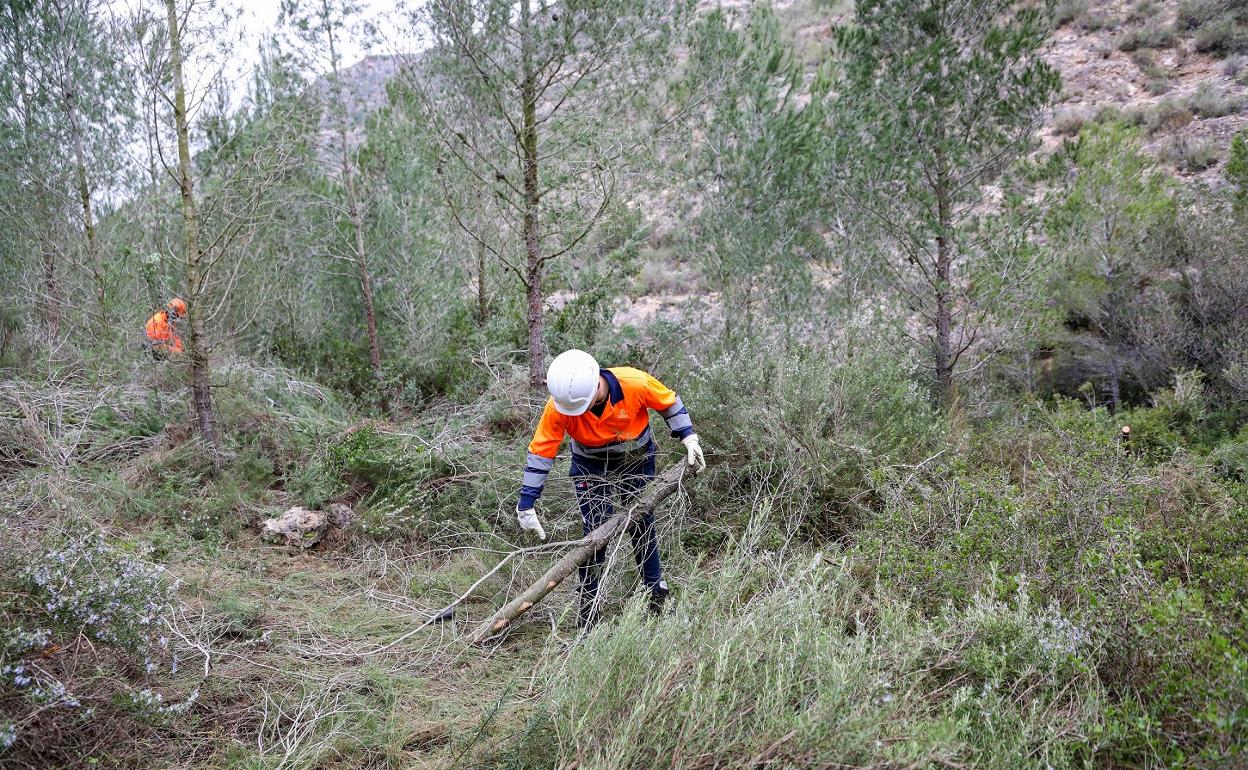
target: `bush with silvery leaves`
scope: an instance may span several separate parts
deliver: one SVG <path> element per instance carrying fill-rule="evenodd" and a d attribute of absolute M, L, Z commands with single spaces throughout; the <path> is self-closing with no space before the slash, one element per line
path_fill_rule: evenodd
<path fill-rule="evenodd" d="M 82 526 L 44 538 L 41 543 L 17 545 L 0 564 L 0 577 L 12 599 L 0 607 L 0 751 L 40 741 L 36 735 L 23 735 L 27 728 L 64 718 L 82 721 L 112 718 L 111 705 L 120 705 L 136 717 L 149 719 L 187 711 L 199 696 L 197 692 L 171 702 L 145 684 L 158 674 L 177 674 L 179 660 L 169 622 L 177 606 L 176 585 L 159 565 L 150 564 L 110 544 L 100 532 Z M 143 670 L 142 682 L 128 683 L 125 671 Z"/>

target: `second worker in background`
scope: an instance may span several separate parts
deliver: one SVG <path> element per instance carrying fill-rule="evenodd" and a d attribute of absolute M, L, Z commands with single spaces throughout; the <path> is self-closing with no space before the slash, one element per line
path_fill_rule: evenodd
<path fill-rule="evenodd" d="M 534 509 L 565 436 L 570 436 L 572 453 L 570 472 L 586 535 L 614 514 L 613 498 L 618 493 L 625 502 L 635 496 L 655 474 L 656 445 L 649 427 L 649 409 L 661 413 L 673 435 L 686 446 L 688 464 L 698 472 L 705 468 L 705 458 L 688 412 L 678 395 L 648 373 L 631 367 L 601 368 L 591 354 L 573 348 L 556 357 L 547 371 L 548 399 L 529 447 L 517 511 L 520 527 L 545 539 L 545 533 Z M 659 557 L 653 512 L 648 512 L 628 528 L 642 580 L 650 593 L 650 608 L 658 613 L 668 593 Z M 581 625 L 591 625 L 599 615 L 598 574 L 605 547 L 578 570 L 580 599 L 579 618 Z"/>

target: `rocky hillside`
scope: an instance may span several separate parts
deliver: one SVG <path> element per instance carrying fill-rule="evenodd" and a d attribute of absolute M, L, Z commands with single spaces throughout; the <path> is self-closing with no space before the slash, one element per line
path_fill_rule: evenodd
<path fill-rule="evenodd" d="M 1074 135 L 1084 123 L 1113 113 L 1142 127 L 1148 136 L 1148 148 L 1179 176 L 1219 185 L 1231 137 L 1248 127 L 1248 24 L 1246 19 L 1201 10 L 1235 4 L 1165 0 L 1114 1 L 1091 4 L 1065 3 L 1047 57 L 1062 73 L 1064 88 L 1061 104 L 1056 105 L 1040 135 L 1047 145 L 1054 145 L 1064 137 Z"/>
<path fill-rule="evenodd" d="M 1063 0 L 1056 9 L 1055 28 L 1045 57 L 1060 71 L 1064 87 L 1057 103 L 1043 116 L 1038 133 L 1038 153 L 1049 153 L 1091 121 L 1115 118 L 1140 126 L 1146 138 L 1146 146 L 1179 180 L 1216 188 L 1225 183 L 1222 172 L 1233 136 L 1248 128 L 1248 3 L 1241 0 Z M 616 299 L 615 326 L 642 325 L 657 319 L 676 319 L 694 296 L 715 304 L 715 297 L 696 289 L 696 278 L 656 253 L 649 259 L 633 292 Z M 799 57 L 813 69 L 830 49 L 835 27 L 853 20 L 853 0 L 773 0 L 774 8 Z M 353 140 L 362 140 L 365 117 L 386 102 L 385 82 L 402 67 L 402 56 L 377 55 L 366 58 L 345 71 L 353 126 Z M 745 15 L 751 0 L 701 0 L 700 10 L 719 8 Z M 573 294 L 563 291 L 549 298 L 551 309 L 560 309 Z"/>
<path fill-rule="evenodd" d="M 348 120 L 351 127 L 349 142 L 360 143 L 364 138 L 364 126 L 369 115 L 384 105 L 387 99 L 387 82 L 398 73 L 403 61 L 402 57 L 394 55 L 371 55 L 342 70 L 342 77 L 346 95 Z M 331 81 L 327 78 L 321 78 L 312 85 L 312 92 L 316 98 L 326 100 L 331 99 Z M 333 146 L 335 131 L 327 113 L 323 118 L 321 129 L 321 143 L 323 147 Z"/>
<path fill-rule="evenodd" d="M 1231 137 L 1248 127 L 1248 4 L 1231 0 L 1066 0 L 1057 8 L 1057 26 L 1046 56 L 1062 74 L 1064 89 L 1060 101 L 1047 115 L 1039 133 L 1043 149 L 1057 146 L 1064 138 L 1075 135 L 1084 123 L 1114 114 L 1141 126 L 1148 136 L 1148 146 L 1177 176 L 1218 184 Z M 800 56 L 813 66 L 828 49 L 833 27 L 853 17 L 850 0 L 776 0 L 774 5 Z M 386 101 L 385 83 L 402 66 L 400 56 L 375 54 L 344 70 L 348 90 L 349 110 L 359 139 L 366 116 Z M 701 8 L 720 7 L 745 12 L 750 4 L 744 0 L 703 1 Z"/>

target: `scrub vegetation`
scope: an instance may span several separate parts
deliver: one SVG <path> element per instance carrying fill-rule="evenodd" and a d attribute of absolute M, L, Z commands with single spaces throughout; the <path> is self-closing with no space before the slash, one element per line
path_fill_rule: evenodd
<path fill-rule="evenodd" d="M 396 11 L 385 23 L 431 31 L 433 50 L 344 61 L 341 42 L 369 39 L 369 14 L 348 3 L 289 4 L 242 97 L 225 87 L 238 30 L 226 4 L 11 2 L 0 11 L 0 727 L 0 767 L 267 770 L 371 768 L 1222 768 L 1248 765 L 1248 145 L 1237 62 L 1240 5 L 1216 0 L 1109 5 L 985 0 L 762 3 L 734 11 L 647 0 L 441 2 Z M 532 384 L 554 352 L 575 347 L 655 374 L 687 404 L 710 466 L 655 511 L 669 597 L 662 615 L 649 614 L 626 537 L 608 546 L 603 621 L 583 632 L 570 579 L 492 643 L 471 645 L 466 636 L 582 537 L 564 448 L 538 507 L 548 540 L 523 537 L 514 517 L 526 450 L 546 393 Z M 1055 106 L 1062 85 L 1049 54 L 1055 26 L 1088 34 L 1111 30 L 1111 55 L 1152 64 L 1173 47 L 1208 65 L 1208 81 L 1135 109 Z M 350 513 L 310 548 L 261 542 L 263 522 L 294 506 Z M 154 356 L 143 323 L 175 295 L 188 301 L 180 352 Z M 654 415 L 660 470 L 686 457 Z M 1204 120 L 1235 131 L 1186 138 Z"/>

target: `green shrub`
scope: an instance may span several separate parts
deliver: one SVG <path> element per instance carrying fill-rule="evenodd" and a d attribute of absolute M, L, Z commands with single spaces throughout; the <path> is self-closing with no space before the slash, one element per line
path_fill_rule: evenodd
<path fill-rule="evenodd" d="M 1218 474 L 1228 479 L 1241 482 L 1248 482 L 1248 441 L 1231 441 L 1216 448 L 1209 454 L 1209 460 Z"/>
<path fill-rule="evenodd" d="M 581 768 L 672 767 L 831 766 L 920 766 L 935 759 L 948 766 L 1075 767 L 1099 730 L 1103 691 L 1093 675 L 1096 641 L 1055 607 L 1036 608 L 1022 591 L 1003 602 L 979 596 L 964 610 L 950 609 L 929 618 L 918 617 L 903 603 L 859 584 L 847 559 L 807 551 L 767 552 L 755 532 L 726 555 L 715 571 L 693 574 L 672 601 L 676 609 L 660 621 L 649 621 L 636 606 L 548 665 L 550 725 L 563 760 L 576 757 Z"/>
<path fill-rule="evenodd" d="M 1223 55 L 1248 50 L 1248 7 L 1236 0 L 1185 0 L 1179 4 L 1175 25 L 1178 30 L 1193 31 L 1196 50 Z"/>
<path fill-rule="evenodd" d="M 1248 210 L 1248 131 L 1241 131 L 1232 140 L 1227 164 L 1224 172 L 1227 180 L 1234 187 L 1234 198 L 1237 211 L 1242 212 Z"/>
<path fill-rule="evenodd" d="M 1117 735 L 1103 751 L 1131 765 L 1133 756 L 1164 756 L 1169 763 L 1215 766 L 1220 751 L 1244 751 L 1248 735 L 1236 715 L 1243 713 L 1246 642 L 1243 632 L 1248 586 L 1244 510 L 1207 465 L 1177 451 L 1187 433 L 1212 417 L 1194 389 L 1180 387 L 1158 398 L 1159 406 L 1131 414 L 1133 437 L 1126 446 L 1117 437 L 1118 422 L 1102 410 L 1090 412 L 1073 405 L 1016 416 L 988 436 L 979 436 L 976 450 L 955 461 L 936 463 L 916 478 L 881 479 L 884 508 L 865 525 L 853 550 L 864 561 L 863 569 L 931 616 L 947 606 L 968 607 L 984 596 L 1003 602 L 1022 585 L 1039 605 L 1055 602 L 1088 624 L 1088 634 L 1104 642 L 1105 655 L 1097 661 L 1098 677 L 1115 693 L 1116 705 L 1107 711 L 1102 736 Z"/>
<path fill-rule="evenodd" d="M 1244 30 L 1230 17 L 1223 17 L 1203 25 L 1195 32 L 1194 45 L 1197 51 L 1214 53 L 1224 55 L 1244 49 L 1246 35 Z"/>
<path fill-rule="evenodd" d="M 1178 6 L 1175 25 L 1180 30 L 1194 30 L 1219 17 L 1225 12 L 1225 0 L 1182 0 Z"/>
<path fill-rule="evenodd" d="M 1154 51 L 1150 49 L 1139 49 L 1132 54 L 1132 61 L 1148 79 L 1146 89 L 1153 95 L 1161 95 L 1169 91 L 1171 84 L 1169 71 L 1159 65 Z"/>
<path fill-rule="evenodd" d="M 1087 19 L 1089 12 L 1089 0 L 1062 0 L 1054 7 L 1054 20 L 1057 26 L 1061 26 L 1070 23 L 1082 22 Z"/>
<path fill-rule="evenodd" d="M 1079 106 L 1069 106 L 1058 109 L 1054 121 L 1054 126 L 1059 134 L 1067 136 L 1076 136 L 1086 124 L 1094 119 L 1095 114 L 1091 108 Z"/>
<path fill-rule="evenodd" d="M 20 538 L 21 529 L 7 530 L 5 549 L 0 550 L 0 756 L 21 766 L 76 766 L 110 759 L 100 746 L 134 745 L 153 736 L 148 726 L 187 712 L 198 698 L 198 690 L 174 696 L 167 688 L 187 653 L 168 626 L 177 606 L 175 586 L 162 569 L 112 543 L 86 524 L 70 523 L 31 538 Z"/>
<path fill-rule="evenodd" d="M 1153 17 L 1138 26 L 1133 26 L 1120 33 L 1117 42 L 1118 49 L 1125 52 L 1131 52 L 1143 48 L 1163 48 L 1173 46 L 1176 38 L 1172 27 L 1156 17 Z"/>
<path fill-rule="evenodd" d="M 1243 108 L 1243 100 L 1236 95 L 1230 93 L 1210 80 L 1205 80 L 1184 100 L 1185 106 L 1194 114 L 1203 118 L 1214 118 L 1239 113 Z"/>
<path fill-rule="evenodd" d="M 612 293 L 607 282 L 603 281 L 571 298 L 558 310 L 551 313 L 547 319 L 547 339 L 552 352 L 573 348 L 596 349 L 598 338 L 610 327 Z"/>
<path fill-rule="evenodd" d="M 1184 136 L 1175 136 L 1162 149 L 1159 154 L 1162 160 L 1185 172 L 1198 173 L 1213 167 L 1219 162 L 1221 154 L 1215 141 Z"/>
<path fill-rule="evenodd" d="M 1127 21 L 1130 23 L 1137 23 L 1150 21 L 1161 12 L 1155 0 L 1140 0 L 1133 4 L 1128 14 Z"/>
<path fill-rule="evenodd" d="M 1165 98 L 1152 105 L 1132 106 L 1123 112 L 1124 119 L 1129 124 L 1143 127 L 1150 136 L 1162 131 L 1174 131 L 1184 127 L 1191 123 L 1194 117 L 1191 111 L 1184 105 L 1170 98 Z"/>
<path fill-rule="evenodd" d="M 464 354 L 481 333 L 469 307 L 461 304 L 446 315 L 447 327 L 437 341 L 414 352 L 404 353 L 408 341 L 390 337 L 383 338 L 382 370 L 379 376 L 374 374 L 367 340 L 359 336 L 346 336 L 328 326 L 323 327 L 315 337 L 303 337 L 290 326 L 279 326 L 272 331 L 268 351 L 286 366 L 336 391 L 350 396 L 363 406 L 375 408 L 390 406 L 398 398 L 410 405 L 420 405 L 431 399 L 474 390 L 481 385 L 487 375 L 471 364 L 471 357 Z"/>
<path fill-rule="evenodd" d="M 1125 410 L 1119 414 L 1120 421 L 1131 428 L 1130 444 L 1132 451 L 1154 462 L 1165 461 L 1181 451 L 1206 453 L 1234 437 L 1244 418 L 1238 409 L 1212 409 L 1205 373 L 1193 370 L 1175 374 L 1173 387 L 1161 389 L 1152 396 L 1153 406 Z"/>
<path fill-rule="evenodd" d="M 461 496 L 458 485 L 448 482 L 458 475 L 457 465 L 443 453 L 411 438 L 378 432 L 373 426 L 365 426 L 330 446 L 324 460 L 326 473 L 338 481 L 337 493 L 353 490 L 361 496 L 361 525 L 366 534 L 379 539 L 424 539 L 447 530 L 452 532 L 481 531 L 489 528 L 481 514 L 496 507 L 494 500 L 487 510 L 477 498 Z"/>
<path fill-rule="evenodd" d="M 936 450 L 944 435 L 945 425 L 924 390 L 896 360 L 867 349 L 850 361 L 839 361 L 821 349 L 798 349 L 784 353 L 748 345 L 721 350 L 671 377 L 691 411 L 697 429 L 707 436 L 712 458 L 716 453 L 725 459 L 723 470 L 707 478 L 716 493 L 750 499 L 760 485 L 766 489 L 789 488 L 793 494 L 788 514 L 811 538 L 840 538 L 850 531 L 862 507 L 871 504 L 871 474 L 886 465 L 918 462 Z"/>
<path fill-rule="evenodd" d="M 1146 89 L 1150 95 L 1156 96 L 1160 96 L 1169 92 L 1173 84 L 1168 77 L 1151 77 L 1146 84 Z"/>

